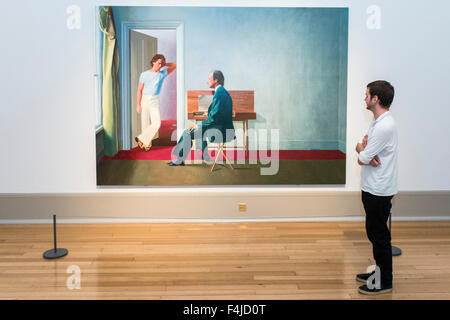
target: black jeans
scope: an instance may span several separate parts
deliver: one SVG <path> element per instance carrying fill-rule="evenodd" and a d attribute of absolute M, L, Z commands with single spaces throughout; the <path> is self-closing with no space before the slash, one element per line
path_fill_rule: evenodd
<path fill-rule="evenodd" d="M 380 269 L 381 273 L 381 287 L 391 286 L 393 277 L 392 264 L 392 257 L 391 236 L 388 228 L 387 223 L 391 210 L 392 205 L 391 202 L 393 196 L 377 196 L 362 190 L 362 200 L 366 214 L 366 231 L 369 239 L 373 246 L 373 255 L 377 265 Z"/>

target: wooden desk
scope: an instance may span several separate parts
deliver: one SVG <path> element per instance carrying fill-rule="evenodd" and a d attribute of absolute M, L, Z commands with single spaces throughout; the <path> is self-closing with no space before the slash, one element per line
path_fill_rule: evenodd
<path fill-rule="evenodd" d="M 243 137 L 243 147 L 233 146 L 232 149 L 244 148 L 246 159 L 248 155 L 248 120 L 256 120 L 256 113 L 254 110 L 254 91 L 232 90 L 228 90 L 233 102 L 233 121 L 242 121 L 244 134 Z M 187 91 L 188 117 L 189 120 L 201 121 L 207 118 L 206 114 L 204 115 L 194 115 L 194 112 L 198 112 L 198 97 L 202 95 L 213 95 L 215 91 L 207 90 Z"/>

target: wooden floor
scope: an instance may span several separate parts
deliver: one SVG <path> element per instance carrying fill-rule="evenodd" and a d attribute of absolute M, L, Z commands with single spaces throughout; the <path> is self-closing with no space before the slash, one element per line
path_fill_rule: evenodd
<path fill-rule="evenodd" d="M 59 246 L 69 249 L 69 255 L 58 260 L 44 260 L 41 254 L 52 247 L 52 225 L 0 225 L 0 299 L 241 299 L 450 299 L 450 222 L 393 222 L 393 244 L 403 249 L 403 256 L 394 257 L 394 293 L 370 297 L 359 294 L 357 288 L 362 284 L 355 281 L 355 274 L 364 272 L 373 261 L 371 247 L 366 237 L 363 222 L 347 223 L 284 223 L 115 224 L 58 224 Z M 68 290 L 67 284 L 71 274 L 66 270 L 75 264 L 81 271 L 81 289 Z"/>

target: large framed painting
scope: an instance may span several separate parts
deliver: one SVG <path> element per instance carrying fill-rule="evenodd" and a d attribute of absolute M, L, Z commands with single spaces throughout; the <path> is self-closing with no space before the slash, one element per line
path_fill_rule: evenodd
<path fill-rule="evenodd" d="M 96 110 L 97 186 L 104 186 L 295 185 L 345 185 L 348 34 L 348 8 L 254 7 L 152 7 L 106 6 L 96 8 L 98 28 L 96 32 L 97 89 Z"/>

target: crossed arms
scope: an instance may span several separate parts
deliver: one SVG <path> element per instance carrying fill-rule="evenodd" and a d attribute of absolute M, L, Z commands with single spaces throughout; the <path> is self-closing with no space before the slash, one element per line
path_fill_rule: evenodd
<path fill-rule="evenodd" d="M 368 164 L 366 164 L 360 161 L 359 156 L 358 159 L 358 164 L 362 166 L 363 165 L 369 165 L 373 167 L 376 167 L 380 165 L 381 164 L 380 160 L 376 154 L 370 161 Z M 367 145 L 368 139 L 368 135 L 365 135 L 362 141 L 363 142 L 357 143 L 356 148 L 355 148 L 357 153 L 360 154 L 360 152 L 364 151 Z"/>

